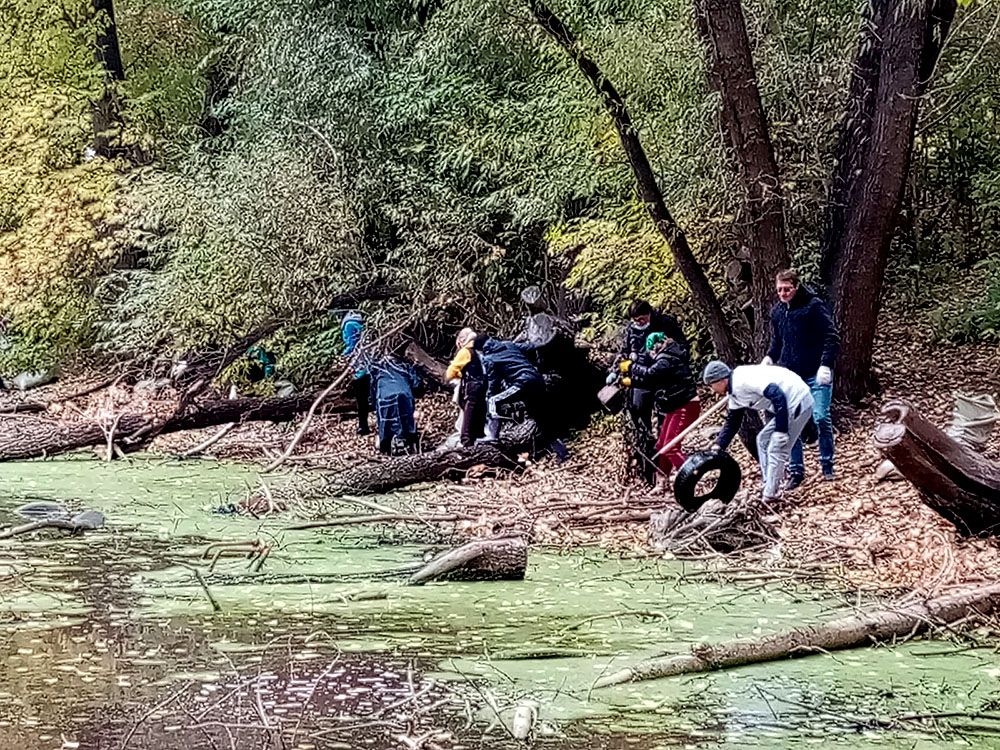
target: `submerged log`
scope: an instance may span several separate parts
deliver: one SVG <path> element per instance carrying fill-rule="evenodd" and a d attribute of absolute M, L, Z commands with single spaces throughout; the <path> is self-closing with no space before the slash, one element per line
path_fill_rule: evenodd
<path fill-rule="evenodd" d="M 106 444 L 113 428 L 113 441 L 124 449 L 134 450 L 146 447 L 152 435 L 215 426 L 232 422 L 241 423 L 252 421 L 286 421 L 309 408 L 316 394 L 299 394 L 287 397 L 263 398 L 216 399 L 195 403 L 184 412 L 158 422 L 154 416 L 135 414 L 122 414 L 108 424 L 93 422 L 65 423 L 48 417 L 12 416 L 0 419 L 0 461 L 20 460 L 61 454 L 92 446 Z M 327 405 L 328 412 L 350 412 L 356 408 L 353 399 L 341 398 Z"/>
<path fill-rule="evenodd" d="M 474 541 L 439 555 L 409 578 L 408 585 L 419 585 L 434 580 L 471 581 L 524 580 L 527 563 L 527 545 L 520 536 L 495 539 Z"/>
<path fill-rule="evenodd" d="M 990 584 L 911 604 L 892 606 L 869 613 L 848 615 L 823 624 L 798 628 L 756 638 L 743 639 L 712 645 L 703 643 L 692 646 L 690 654 L 656 657 L 598 679 L 593 686 L 599 688 L 632 681 L 655 679 L 677 675 L 726 669 L 744 665 L 870 645 L 881 642 L 908 638 L 925 631 L 934 625 L 951 623 L 970 616 L 983 616 L 1000 609 L 1000 584 Z"/>
<path fill-rule="evenodd" d="M 335 475 L 330 481 L 331 489 L 337 493 L 375 494 L 397 489 L 418 483 L 435 481 L 446 478 L 456 478 L 476 466 L 496 468 L 515 468 L 519 466 L 517 454 L 534 449 L 534 443 L 539 434 L 536 424 L 529 419 L 522 423 L 501 431 L 500 439 L 495 443 L 441 450 L 366 463 Z"/>
<path fill-rule="evenodd" d="M 884 407 L 881 412 L 893 419 L 893 423 L 881 424 L 875 429 L 874 445 L 894 464 L 898 471 L 918 489 L 924 502 L 943 517 L 955 525 L 962 535 L 995 536 L 1000 530 L 1000 466 L 954 440 L 920 415 L 911 404 L 895 400 Z"/>

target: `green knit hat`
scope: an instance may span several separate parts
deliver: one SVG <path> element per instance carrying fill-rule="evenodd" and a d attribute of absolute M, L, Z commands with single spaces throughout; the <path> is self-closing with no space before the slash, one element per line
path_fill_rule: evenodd
<path fill-rule="evenodd" d="M 645 346 L 646 350 L 651 351 L 658 345 L 665 341 L 667 338 L 666 334 L 659 332 L 653 332 L 646 337 Z"/>

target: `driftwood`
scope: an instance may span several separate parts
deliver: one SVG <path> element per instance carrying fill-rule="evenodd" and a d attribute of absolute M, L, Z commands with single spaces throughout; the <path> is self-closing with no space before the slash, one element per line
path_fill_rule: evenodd
<path fill-rule="evenodd" d="M 881 412 L 895 421 L 876 427 L 874 438 L 875 445 L 918 490 L 926 504 L 956 526 L 961 535 L 995 536 L 1000 530 L 1000 466 L 959 443 L 922 417 L 911 404 L 895 400 L 884 407 Z"/>
<path fill-rule="evenodd" d="M 774 542 L 775 536 L 771 522 L 767 520 L 769 512 L 759 499 L 745 493 L 726 505 L 716 499 L 709 500 L 696 511 L 690 512 L 678 507 L 652 514 L 650 521 L 650 542 L 653 547 L 670 552 L 678 556 L 700 554 L 707 551 L 729 553 Z"/>
<path fill-rule="evenodd" d="M 950 594 L 921 602 L 890 607 L 865 614 L 848 615 L 823 624 L 798 628 L 756 638 L 742 639 L 720 644 L 697 644 L 691 647 L 691 654 L 656 657 L 598 679 L 593 686 L 599 688 L 632 681 L 653 679 L 684 674 L 719 670 L 757 663 L 870 645 L 874 643 L 908 638 L 925 631 L 936 624 L 947 624 L 971 616 L 988 614 L 1000 608 L 1000 584 L 991 584 Z"/>
<path fill-rule="evenodd" d="M 332 477 L 331 488 L 337 493 L 376 494 L 423 482 L 435 481 L 444 478 L 455 477 L 476 466 L 499 468 L 514 468 L 518 467 L 517 454 L 531 450 L 539 432 L 535 423 L 531 420 L 501 430 L 500 438 L 497 442 L 430 452 L 367 463 L 347 470 Z"/>
<path fill-rule="evenodd" d="M 38 518 L 25 524 L 8 528 L 0 531 L 0 539 L 8 538 L 46 528 L 50 528 L 69 531 L 75 534 L 87 530 L 93 530 L 103 526 L 105 519 L 103 514 L 98 511 L 88 510 L 74 515 L 55 515 Z"/>
<path fill-rule="evenodd" d="M 491 580 L 524 580 L 527 563 L 527 545 L 521 537 L 507 537 L 496 539 L 473 541 L 437 556 L 409 578 L 408 585 L 419 585 L 434 580 L 481 581 Z"/>
<path fill-rule="evenodd" d="M 252 421 L 286 421 L 308 409 L 315 399 L 314 393 L 286 397 L 266 398 L 213 399 L 194 403 L 184 411 L 159 422 L 152 415 L 122 414 L 115 419 L 115 442 L 126 450 L 136 450 L 147 446 L 153 435 L 216 426 L 232 422 L 241 423 Z M 97 422 L 66 423 L 47 417 L 14 416 L 0 419 L 0 461 L 19 460 L 55 455 L 106 443 L 108 436 L 107 427 Z M 327 405 L 328 411 L 349 412 L 356 408 L 353 399 L 341 398 Z"/>

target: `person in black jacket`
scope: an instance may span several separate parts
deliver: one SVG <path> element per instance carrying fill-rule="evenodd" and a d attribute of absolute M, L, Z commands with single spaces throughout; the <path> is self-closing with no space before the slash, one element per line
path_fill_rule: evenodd
<path fill-rule="evenodd" d="M 654 449 L 657 453 L 699 417 L 701 410 L 691 366 L 689 353 L 686 348 L 663 333 L 657 332 L 648 335 L 645 347 L 652 359 L 649 365 L 631 364 L 624 368 L 623 384 L 643 388 L 653 394 L 653 406 L 660 424 L 659 433 Z M 657 457 L 657 478 L 654 493 L 666 492 L 672 470 L 680 467 L 687 459 L 679 443 Z"/>
<path fill-rule="evenodd" d="M 779 300 L 771 311 L 772 336 L 769 351 L 761 364 L 769 365 L 776 364 L 794 372 L 802 378 L 810 388 L 813 398 L 813 418 L 818 429 L 820 460 L 823 478 L 831 481 L 834 477 L 834 438 L 830 409 L 832 398 L 833 369 L 838 351 L 840 340 L 828 306 L 811 290 L 802 284 L 797 273 L 789 269 L 776 274 L 776 290 Z M 792 448 L 788 468 L 787 490 L 796 488 L 804 479 L 804 459 L 802 441 L 797 439 Z"/>
<path fill-rule="evenodd" d="M 628 314 L 630 321 L 625 330 L 618 362 L 627 362 L 649 367 L 652 363 L 652 358 L 646 349 L 646 339 L 652 333 L 663 333 L 687 351 L 688 342 L 677 319 L 652 307 L 648 301 L 637 298 L 629 307 Z M 634 385 L 630 390 L 627 409 L 636 433 L 636 453 L 640 456 L 648 455 L 653 445 L 652 417 L 654 396 L 651 390 Z M 608 383 L 614 382 L 619 376 L 618 371 L 609 374 Z M 644 468 L 649 464 L 643 461 Z"/>
<path fill-rule="evenodd" d="M 546 404 L 545 383 L 538 369 L 529 359 L 527 353 L 530 347 L 496 339 L 481 334 L 474 339 L 473 350 L 480 359 L 487 382 L 487 408 L 486 441 L 495 441 L 499 436 L 500 408 L 503 403 L 517 400 L 523 403 L 529 415 L 537 424 L 544 440 L 551 439 L 551 431 Z M 550 446 L 561 461 L 568 457 L 565 447 L 560 440 L 552 440 Z"/>

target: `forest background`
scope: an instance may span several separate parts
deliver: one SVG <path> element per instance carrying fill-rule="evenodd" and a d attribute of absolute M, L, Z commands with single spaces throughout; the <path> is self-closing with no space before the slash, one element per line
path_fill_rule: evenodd
<path fill-rule="evenodd" d="M 566 314 L 583 314 L 592 339 L 612 333 L 632 298 L 645 297 L 679 315 L 695 338 L 697 355 L 749 359 L 761 353 L 774 269 L 792 262 L 834 302 L 847 345 L 841 391 L 856 400 L 871 388 L 871 345 L 877 329 L 899 314 L 925 323 L 941 341 L 1000 341 L 1000 3 L 866 0 L 559 0 L 356 0 L 351 2 L 224 0 L 6 0 L 0 19 L 0 311 L 4 327 L 0 372 L 47 368 L 88 357 L 147 358 L 227 345 L 269 320 L 288 322 L 267 343 L 279 354 L 281 375 L 303 386 L 329 373 L 339 349 L 339 317 L 328 302 L 347 290 L 389 287 L 394 296 L 365 306 L 377 325 L 412 318 L 421 342 L 443 354 L 461 324 L 508 334 L 520 324 L 517 291 L 538 282 Z"/>

